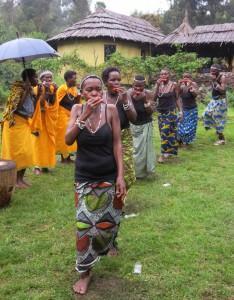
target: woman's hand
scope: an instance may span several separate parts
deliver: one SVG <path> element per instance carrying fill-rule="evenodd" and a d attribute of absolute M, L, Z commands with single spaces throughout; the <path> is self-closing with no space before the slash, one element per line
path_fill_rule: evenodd
<path fill-rule="evenodd" d="M 123 104 L 127 104 L 128 102 L 128 98 L 127 91 L 124 87 L 120 86 L 117 88 L 115 88 L 115 91 L 118 92 L 121 98 L 122 105 Z"/>
<path fill-rule="evenodd" d="M 82 120 L 86 120 L 94 111 L 102 102 L 103 104 L 103 100 L 102 97 L 95 97 L 97 98 L 89 99 L 86 103 L 86 108 L 82 115 Z"/>
<path fill-rule="evenodd" d="M 125 182 L 123 177 L 121 176 L 122 177 L 117 177 L 116 182 L 116 195 L 118 198 L 123 200 L 125 198 L 126 194 L 126 187 Z"/>

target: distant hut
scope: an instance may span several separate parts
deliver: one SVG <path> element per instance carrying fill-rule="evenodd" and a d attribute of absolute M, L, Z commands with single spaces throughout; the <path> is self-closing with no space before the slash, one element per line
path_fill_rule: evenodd
<path fill-rule="evenodd" d="M 96 12 L 90 15 L 84 19 L 76 23 L 62 32 L 48 40 L 51 45 L 57 48 L 58 52 L 62 55 L 66 53 L 70 53 L 76 50 L 79 55 L 84 61 L 90 65 L 98 65 L 102 63 L 113 53 L 117 51 L 126 57 L 137 57 L 151 55 L 155 47 L 164 36 L 159 29 L 154 27 L 147 21 L 137 18 L 123 15 L 99 8 Z"/>
<path fill-rule="evenodd" d="M 186 51 L 193 51 L 197 52 L 199 56 L 205 57 L 209 57 L 214 58 L 214 57 L 221 58 L 226 58 L 230 71 L 234 66 L 234 23 L 227 23 L 223 24 L 218 24 L 199 26 L 195 27 L 191 35 L 187 38 L 186 45 Z"/>
<path fill-rule="evenodd" d="M 160 53 L 165 54 L 172 54 L 176 52 L 176 46 L 179 45 L 182 47 L 185 45 L 189 36 L 193 31 L 193 29 L 190 24 L 189 21 L 188 17 L 188 13 L 186 10 L 185 15 L 185 16 L 181 25 L 169 34 L 163 39 L 159 42 L 157 49 Z"/>

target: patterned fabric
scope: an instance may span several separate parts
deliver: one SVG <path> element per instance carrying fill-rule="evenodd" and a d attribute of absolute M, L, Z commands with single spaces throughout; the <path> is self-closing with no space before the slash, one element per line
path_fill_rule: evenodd
<path fill-rule="evenodd" d="M 135 173 L 134 163 L 133 154 L 133 140 L 130 128 L 126 128 L 128 129 L 123 129 L 121 132 L 121 137 L 123 152 L 123 159 L 125 176 L 124 177 L 126 185 L 127 191 L 135 181 L 136 180 Z"/>
<path fill-rule="evenodd" d="M 158 119 L 159 129 L 161 137 L 161 152 L 162 154 L 166 154 L 177 155 L 178 151 L 177 132 L 177 116 L 176 111 L 170 111 L 167 113 L 159 113 L 158 115 Z"/>
<path fill-rule="evenodd" d="M 198 119 L 198 110 L 197 108 L 193 108 L 193 109 L 184 110 L 183 113 L 183 119 L 178 125 L 178 132 L 177 137 L 178 141 L 180 141 L 184 144 L 190 144 L 195 140 L 197 127 Z"/>
<path fill-rule="evenodd" d="M 122 210 L 121 211 L 122 206 L 115 197 L 115 185 L 111 183 L 106 182 L 91 184 L 87 182 L 82 184 L 77 183 L 75 186 L 75 202 L 77 210 L 76 214 L 77 226 L 77 255 L 76 270 L 81 273 L 87 271 L 93 267 L 96 262 L 100 259 L 100 256 L 106 254 L 112 246 L 118 231 Z"/>
<path fill-rule="evenodd" d="M 208 105 L 204 113 L 203 112 L 203 117 L 204 127 L 209 129 L 211 128 L 215 128 L 217 133 L 223 133 L 224 129 L 227 119 L 227 106 L 226 99 L 213 100 L 213 98 Z"/>
<path fill-rule="evenodd" d="M 11 126 L 15 125 L 15 120 L 14 113 L 16 110 L 25 91 L 24 82 L 22 81 L 18 81 L 14 82 L 11 88 L 9 97 L 8 98 L 5 110 L 3 114 L 3 121 L 8 121 L 9 123 L 9 127 L 13 127 Z"/>
<path fill-rule="evenodd" d="M 155 169 L 156 156 L 154 147 L 153 142 L 153 124 L 154 123 L 150 122 L 145 124 L 139 125 L 135 125 L 131 124 L 131 128 L 133 139 L 134 153 L 133 155 L 135 163 L 136 178 L 143 178 L 150 174 L 154 173 Z"/>

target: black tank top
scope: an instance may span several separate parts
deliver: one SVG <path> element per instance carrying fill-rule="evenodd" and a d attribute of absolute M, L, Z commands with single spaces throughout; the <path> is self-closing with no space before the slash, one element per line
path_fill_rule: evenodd
<path fill-rule="evenodd" d="M 187 110 L 196 108 L 197 106 L 196 100 L 196 96 L 195 96 L 189 91 L 185 92 L 183 92 L 182 91 L 181 96 L 183 107 L 183 109 Z"/>
<path fill-rule="evenodd" d="M 135 122 L 133 123 L 136 125 L 142 125 L 147 123 L 152 122 L 152 115 L 146 112 L 146 110 L 144 106 L 144 101 L 142 100 L 136 100 L 132 98 L 132 101 L 134 106 L 137 113 L 137 118 Z"/>
<path fill-rule="evenodd" d="M 130 127 L 130 123 L 127 116 L 126 112 L 123 107 L 123 104 L 122 104 L 118 102 L 116 106 L 117 108 L 120 121 L 121 130 L 125 129 Z"/>
<path fill-rule="evenodd" d="M 173 111 L 176 107 L 176 95 L 174 91 L 172 92 L 165 93 L 161 96 L 158 96 L 158 103 L 157 110 L 161 113 L 168 113 L 169 111 Z"/>
<path fill-rule="evenodd" d="M 118 101 L 118 100 L 117 98 L 117 102 L 116 106 L 118 113 L 120 121 L 120 124 L 121 130 L 126 129 L 130 127 L 130 123 L 127 116 L 126 112 L 123 107 L 123 104 Z M 105 94 L 106 103 L 108 103 L 107 91 Z"/>
<path fill-rule="evenodd" d="M 80 132 L 77 138 L 78 147 L 75 166 L 75 178 L 76 182 L 100 182 L 105 181 L 114 182 L 116 178 L 117 173 L 117 169 L 113 149 L 113 139 L 112 130 L 109 125 L 107 121 L 107 104 L 105 107 L 105 123 L 98 129 L 96 133 L 92 134 L 86 127 L 82 130 Z M 83 111 L 83 105 L 82 108 Z"/>

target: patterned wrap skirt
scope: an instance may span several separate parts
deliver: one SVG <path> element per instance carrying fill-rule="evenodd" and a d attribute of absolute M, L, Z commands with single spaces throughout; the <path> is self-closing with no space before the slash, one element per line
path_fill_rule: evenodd
<path fill-rule="evenodd" d="M 158 122 L 161 139 L 161 154 L 177 155 L 178 153 L 177 131 L 177 123 L 178 123 L 177 119 L 177 115 L 175 110 L 164 113 L 158 113 Z"/>
<path fill-rule="evenodd" d="M 222 99 L 216 100 L 212 99 L 208 105 L 204 113 L 203 112 L 203 117 L 204 127 L 208 129 L 213 128 L 215 128 L 217 133 L 223 133 L 227 120 L 227 104 L 226 99 Z"/>
<path fill-rule="evenodd" d="M 122 212 L 122 204 L 115 196 L 115 185 L 109 182 L 91 183 L 86 182 L 84 183 L 76 183 L 75 186 L 76 223 L 77 228 L 76 241 L 77 253 L 76 270 L 80 273 L 90 270 L 99 259 L 101 255 L 105 255 L 112 246 L 118 231 Z"/>
<path fill-rule="evenodd" d="M 178 141 L 180 141 L 184 144 L 190 144 L 195 140 L 196 136 L 197 127 L 198 119 L 198 111 L 197 106 L 196 108 L 185 110 L 183 112 L 183 119 L 178 125 L 178 130 L 177 137 Z"/>
<path fill-rule="evenodd" d="M 132 131 L 134 151 L 133 156 L 134 157 L 136 177 L 139 178 L 143 178 L 155 172 L 156 155 L 153 143 L 153 124 L 154 123 L 150 122 L 145 124 L 139 125 L 131 125 L 131 131 Z"/>
<path fill-rule="evenodd" d="M 132 134 L 130 128 L 126 128 L 128 129 L 123 129 L 121 132 L 121 137 L 123 153 L 124 173 L 124 177 L 125 180 L 127 191 L 135 181 L 136 180 L 135 173 L 134 163 L 133 152 L 133 141 Z"/>

